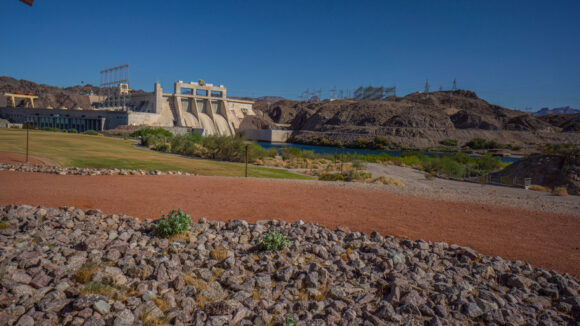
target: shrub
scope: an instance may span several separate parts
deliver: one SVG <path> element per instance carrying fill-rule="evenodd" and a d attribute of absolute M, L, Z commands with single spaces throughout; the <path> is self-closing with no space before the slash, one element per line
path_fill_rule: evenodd
<path fill-rule="evenodd" d="M 352 167 L 356 170 L 361 170 L 366 168 L 366 164 L 361 160 L 354 160 L 352 163 Z"/>
<path fill-rule="evenodd" d="M 341 174 L 337 173 L 325 173 L 320 176 L 319 175 L 319 180 L 324 181 L 344 181 L 344 177 Z"/>
<path fill-rule="evenodd" d="M 68 129 L 64 130 L 65 132 L 70 133 L 78 133 L 77 129 L 73 128 Z"/>
<path fill-rule="evenodd" d="M 275 251 L 283 249 L 289 245 L 290 241 L 286 238 L 284 234 L 276 231 L 271 231 L 265 234 L 264 234 L 260 242 L 260 250 L 266 250 L 270 251 L 275 250 Z"/>
<path fill-rule="evenodd" d="M 441 145 L 448 146 L 453 146 L 453 147 L 458 145 L 458 140 L 449 138 L 445 138 L 439 142 Z"/>
<path fill-rule="evenodd" d="M 202 144 L 208 151 L 208 158 L 212 159 L 229 161 L 238 162 L 243 162 L 245 157 L 245 146 L 241 137 L 221 136 L 208 136 L 203 138 Z"/>
<path fill-rule="evenodd" d="M 166 217 L 162 215 L 162 218 L 156 222 L 155 227 L 155 233 L 160 236 L 167 237 L 182 233 L 188 231 L 192 223 L 191 217 L 180 209 L 176 210 L 172 210 Z"/>
<path fill-rule="evenodd" d="M 551 191 L 550 188 L 538 185 L 531 185 L 527 188 L 530 190 L 537 191 L 549 192 Z"/>
<path fill-rule="evenodd" d="M 294 318 L 290 316 L 289 317 L 288 316 L 283 324 L 283 326 L 296 326 L 298 325 Z"/>
<path fill-rule="evenodd" d="M 424 176 L 427 180 L 433 180 L 436 176 L 436 172 L 431 172 L 429 173 L 425 173 Z"/>
<path fill-rule="evenodd" d="M 350 170 L 344 173 L 343 172 L 343 176 L 345 181 L 366 181 L 366 180 L 371 178 L 373 174 L 362 171 Z"/>
<path fill-rule="evenodd" d="M 171 145 L 167 143 L 159 143 L 161 144 L 156 144 L 153 148 L 158 151 L 165 152 L 169 152 L 171 148 Z"/>
<path fill-rule="evenodd" d="M 482 138 L 474 138 L 464 145 L 472 149 L 499 149 L 504 148 L 507 146 L 498 142 L 494 140 L 488 141 Z"/>
<path fill-rule="evenodd" d="M 372 180 L 371 183 L 376 184 L 392 185 L 401 186 L 405 186 L 405 184 L 399 180 L 389 177 L 385 176 L 381 176 Z"/>
<path fill-rule="evenodd" d="M 185 135 L 180 135 L 174 136 L 171 140 L 171 152 L 174 153 L 186 155 L 190 155 L 194 153 L 196 144 L 202 144 L 203 137 L 198 133 L 193 131 Z"/>
<path fill-rule="evenodd" d="M 42 127 L 44 128 L 40 128 L 40 130 L 45 131 L 59 132 L 63 130 L 59 129 L 59 128 L 46 127 Z"/>
<path fill-rule="evenodd" d="M 95 136 L 98 135 L 98 132 L 94 130 L 87 130 L 83 133 L 87 135 L 91 135 Z"/>
<path fill-rule="evenodd" d="M 152 135 L 163 136 L 167 138 L 172 138 L 173 134 L 169 131 L 162 128 L 142 128 L 130 134 L 131 137 L 138 138 L 144 138 L 145 136 Z"/>
<path fill-rule="evenodd" d="M 552 192 L 553 195 L 558 196 L 568 196 L 567 188 L 565 187 L 556 187 Z"/>
<path fill-rule="evenodd" d="M 266 149 L 259 145 L 255 143 L 251 143 L 253 144 L 249 145 L 248 152 L 248 160 L 251 162 L 255 162 L 259 160 L 262 160 L 266 158 L 273 158 L 278 155 L 278 150 L 274 148 Z"/>

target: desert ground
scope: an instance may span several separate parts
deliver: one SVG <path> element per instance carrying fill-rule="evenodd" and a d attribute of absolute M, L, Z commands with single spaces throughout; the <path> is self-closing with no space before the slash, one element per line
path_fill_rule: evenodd
<path fill-rule="evenodd" d="M 405 187 L 310 181 L 198 176 L 82 176 L 0 171 L 0 204 L 18 204 L 43 205 L 48 207 L 71 206 L 87 209 L 96 207 L 106 213 L 121 213 L 144 219 L 156 219 L 173 209 L 181 208 L 195 218 L 205 217 L 214 220 L 244 219 L 250 222 L 268 219 L 278 219 L 291 222 L 299 219 L 321 224 L 330 228 L 345 226 L 352 230 L 369 233 L 373 231 L 405 238 L 448 242 L 470 247 L 484 254 L 512 260 L 522 260 L 539 267 L 580 275 L 580 219 L 574 205 L 578 206 L 579 199 L 576 195 L 564 198 L 524 190 L 465 184 L 452 191 L 446 180 L 423 181 L 413 172 L 408 172 L 408 177 L 401 179 L 409 185 Z M 552 208 L 566 203 L 564 210 L 540 210 L 542 200 L 548 203 L 552 200 Z M 520 198 L 503 201 L 497 199 L 506 196 L 504 191 L 520 194 Z M 425 183 L 424 189 L 417 185 L 412 186 L 414 179 L 418 185 Z M 503 205 L 492 205 L 495 200 Z M 1 161 L 7 161 L 4 154 Z"/>

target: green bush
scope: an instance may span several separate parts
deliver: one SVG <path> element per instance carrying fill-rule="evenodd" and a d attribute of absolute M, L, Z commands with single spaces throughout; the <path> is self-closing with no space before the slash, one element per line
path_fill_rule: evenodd
<path fill-rule="evenodd" d="M 506 145 L 499 143 L 498 142 L 494 140 L 488 141 L 482 138 L 475 138 L 471 140 L 464 146 L 471 148 L 469 149 L 501 149 L 506 147 Z"/>
<path fill-rule="evenodd" d="M 130 134 L 131 137 L 137 138 L 141 137 L 141 138 L 147 135 L 155 135 L 164 136 L 168 138 L 174 137 L 173 136 L 173 134 L 169 131 L 162 128 L 141 128 Z"/>
<path fill-rule="evenodd" d="M 318 180 L 325 181 L 344 181 L 344 177 L 341 174 L 337 173 L 326 173 L 319 176 Z"/>
<path fill-rule="evenodd" d="M 98 132 L 94 130 L 86 130 L 84 133 L 84 134 L 89 135 L 94 135 L 94 136 L 98 135 Z"/>
<path fill-rule="evenodd" d="M 58 128 L 47 127 L 43 127 L 41 128 L 40 129 L 40 130 L 45 131 L 59 132 L 63 131 L 62 130 Z"/>
<path fill-rule="evenodd" d="M 156 144 L 153 148 L 154 150 L 164 152 L 170 152 L 171 148 L 171 145 L 167 143 L 158 143 L 160 144 Z"/>
<path fill-rule="evenodd" d="M 260 242 L 260 249 L 262 250 L 275 251 L 283 249 L 289 245 L 290 241 L 286 238 L 284 234 L 276 231 L 271 231 L 265 234 L 264 234 Z"/>
<path fill-rule="evenodd" d="M 441 145 L 448 146 L 453 146 L 453 147 L 458 145 L 458 140 L 449 138 L 445 138 L 439 142 Z"/>
<path fill-rule="evenodd" d="M 221 136 L 208 136 L 203 138 L 202 144 L 208 151 L 208 158 L 212 159 L 228 161 L 239 162 L 243 162 L 245 159 L 245 146 L 241 137 Z"/>
<path fill-rule="evenodd" d="M 190 155 L 194 152 L 196 144 L 202 144 L 203 138 L 198 132 L 193 131 L 185 135 L 178 135 L 174 136 L 171 140 L 171 152 L 174 153 L 186 155 Z"/>
<path fill-rule="evenodd" d="M 189 230 L 192 223 L 191 217 L 180 209 L 176 210 L 172 210 L 167 216 L 162 216 L 162 218 L 156 222 L 155 227 L 155 233 L 160 236 L 165 237 L 171 236 L 185 232 Z"/>
<path fill-rule="evenodd" d="M 70 133 L 78 133 L 77 129 L 72 128 L 64 130 L 65 132 Z"/>
<path fill-rule="evenodd" d="M 262 160 L 265 158 L 272 158 L 278 155 L 278 150 L 274 148 L 266 149 L 255 143 L 251 143 L 253 144 L 249 145 L 248 152 L 248 159 L 251 163 L 257 160 Z"/>
<path fill-rule="evenodd" d="M 295 147 L 289 147 L 281 149 L 282 158 L 286 160 L 291 159 L 300 158 L 305 159 L 309 159 L 313 160 L 318 156 L 312 151 L 304 151 L 299 148 Z"/>

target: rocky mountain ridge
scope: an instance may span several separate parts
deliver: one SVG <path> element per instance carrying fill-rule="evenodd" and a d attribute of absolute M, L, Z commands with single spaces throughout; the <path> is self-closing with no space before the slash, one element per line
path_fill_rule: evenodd
<path fill-rule="evenodd" d="M 541 116 L 555 114 L 580 114 L 580 110 L 572 108 L 569 106 L 564 106 L 566 107 L 561 107 L 550 109 L 546 107 L 532 113 L 531 114 L 535 116 Z"/>
<path fill-rule="evenodd" d="M 303 102 L 284 100 L 269 104 L 263 101 L 257 101 L 253 108 L 260 113 L 261 118 L 280 124 L 289 124 L 291 129 L 297 131 L 294 138 L 299 141 L 322 137 L 333 140 L 347 141 L 355 137 L 372 138 L 378 136 L 384 136 L 405 144 L 424 145 L 433 145 L 445 137 L 468 141 L 467 134 L 471 137 L 487 134 L 488 138 L 506 142 L 542 141 L 569 142 L 571 137 L 573 142 L 580 142 L 580 136 L 571 134 L 567 137 L 562 133 L 575 132 L 580 129 L 580 121 L 575 120 L 575 116 L 560 117 L 555 119 L 551 116 L 535 117 L 522 111 L 512 110 L 491 104 L 480 98 L 473 92 L 464 90 L 434 92 L 427 94 L 415 93 L 402 97 L 393 97 L 380 101 L 342 100 L 315 102 Z M 511 134 L 504 140 L 506 134 Z"/>

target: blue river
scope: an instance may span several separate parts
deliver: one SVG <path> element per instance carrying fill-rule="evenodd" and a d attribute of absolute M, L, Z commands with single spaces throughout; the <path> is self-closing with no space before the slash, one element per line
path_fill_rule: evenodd
<path fill-rule="evenodd" d="M 338 147 L 324 146 L 307 145 L 287 143 L 277 143 L 261 142 L 257 142 L 261 147 L 268 149 L 273 148 L 278 149 L 290 147 L 294 147 L 299 148 L 304 151 L 311 151 L 317 154 L 326 154 L 328 155 L 341 154 L 342 149 Z M 405 152 L 397 151 L 373 150 L 344 148 L 344 153 L 347 154 L 372 155 L 387 154 L 393 156 L 402 156 Z M 500 157 L 500 160 L 505 163 L 509 163 L 517 161 L 520 158 L 510 157 Z M 427 155 L 431 156 L 436 153 L 424 153 Z"/>

